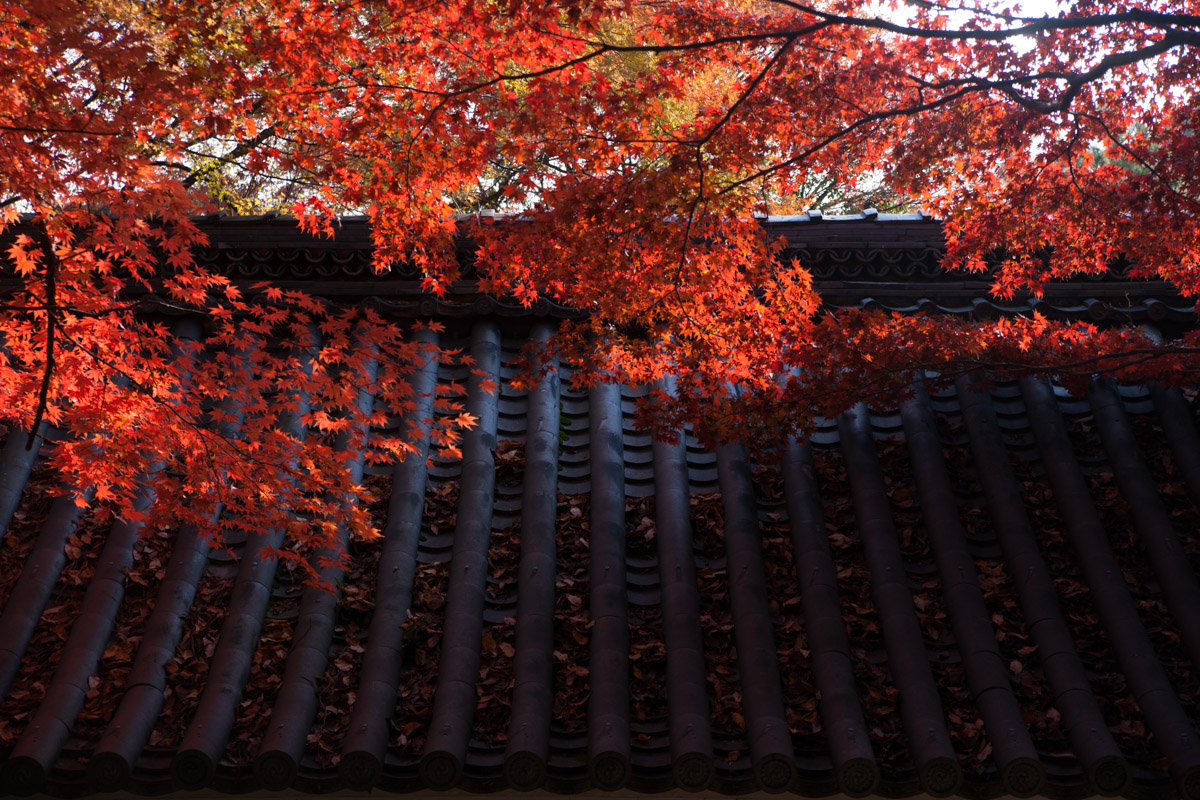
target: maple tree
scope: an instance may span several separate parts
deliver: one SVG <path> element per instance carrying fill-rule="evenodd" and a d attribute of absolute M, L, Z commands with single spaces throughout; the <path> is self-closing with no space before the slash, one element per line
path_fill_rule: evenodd
<path fill-rule="evenodd" d="M 1132 262 L 1131 276 L 1168 279 L 1187 297 L 1200 292 L 1198 64 L 1200 7 L 1194 0 L 1159 0 L 1136 7 L 1086 0 L 1042 17 L 986 3 L 731 0 L 407 3 L 402 0 L 161 0 L 0 0 L 0 203 L 9 264 L 0 316 L 0 415 L 25 433 L 56 425 L 55 466 L 79 492 L 129 516 L 153 492 L 155 513 L 218 532 L 224 527 L 283 528 L 316 548 L 336 543 L 339 524 L 370 532 L 356 457 L 372 428 L 372 458 L 400 459 L 412 448 L 404 433 L 381 435 L 386 417 L 413 407 L 409 374 L 438 350 L 368 307 L 344 308 L 267 284 L 244 287 L 200 267 L 190 253 L 204 239 L 192 216 L 219 208 L 291 211 L 308 231 L 328 232 L 340 212 L 370 214 L 380 272 L 402 263 L 420 268 L 427 291 L 442 292 L 460 275 L 454 237 L 473 238 L 481 290 L 532 302 L 541 295 L 590 312 L 562 329 L 553 349 L 585 380 L 648 382 L 674 373 L 677 393 L 650 402 L 664 428 L 691 423 L 707 441 L 740 434 L 770 440 L 862 398 L 899 390 L 926 367 L 947 374 L 988 364 L 1145 378 L 1187 374 L 1199 344 L 1194 337 L 1163 345 L 1131 330 L 1100 331 L 1033 318 L 978 324 L 943 319 L 821 313 L 809 272 L 764 236 L 760 215 L 799 211 L 841 186 L 845 197 L 893 197 L 945 220 L 948 266 L 983 270 L 985 255 L 1002 253 L 995 292 L 1039 292 L 1049 280 L 1105 270 L 1118 254 Z M 438 397 L 434 439 L 447 448 L 474 422 L 450 397 Z M 150 313 L 165 308 L 203 318 L 203 335 Z M 508 220 L 456 211 L 518 211 Z"/>

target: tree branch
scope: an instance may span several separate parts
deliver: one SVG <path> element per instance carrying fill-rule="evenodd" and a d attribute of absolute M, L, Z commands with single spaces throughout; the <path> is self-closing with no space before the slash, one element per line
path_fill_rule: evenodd
<path fill-rule="evenodd" d="M 56 302 L 57 276 L 60 264 L 54 249 L 54 244 L 44 221 L 37 227 L 46 266 L 45 283 L 47 324 L 45 365 L 34 418 L 27 441 L 25 451 L 31 451 L 36 442 L 38 430 L 46 413 L 55 360 L 55 342 L 58 310 Z"/>
<path fill-rule="evenodd" d="M 1125 23 L 1132 23 L 1179 33 L 1179 28 L 1200 28 L 1200 15 L 1168 14 L 1138 9 L 1112 14 L 1097 14 L 1075 17 L 1042 17 L 1021 26 L 991 30 L 973 30 L 922 28 L 900 24 L 873 17 L 859 17 L 831 13 L 791 0 L 770 0 L 817 18 L 841 25 L 871 28 L 916 38 L 971 41 L 1001 41 L 1016 37 L 1048 32 L 1096 28 Z"/>
<path fill-rule="evenodd" d="M 275 125 L 270 125 L 250 139 L 241 142 L 230 151 L 218 157 L 213 157 L 225 163 L 235 163 L 238 158 L 249 153 L 275 134 Z M 185 189 L 191 188 L 206 170 L 203 166 L 192 171 L 190 175 L 183 180 L 182 184 Z"/>
<path fill-rule="evenodd" d="M 799 36 L 817 32 L 823 28 L 828 27 L 828 23 L 817 23 L 801 30 L 795 35 L 788 37 L 771 58 L 754 77 L 734 102 L 730 104 L 721 118 L 699 139 L 694 142 L 699 148 L 710 141 L 713 137 L 734 115 L 740 106 L 746 102 L 769 73 L 781 60 Z"/>
<path fill-rule="evenodd" d="M 871 124 L 895 117 L 913 116 L 939 108 L 973 93 L 980 91 L 981 87 L 971 85 L 934 100 L 900 108 L 866 114 L 854 122 L 829 134 L 816 143 L 793 156 L 761 169 L 747 176 L 726 184 L 718 193 L 727 194 L 746 184 L 763 178 L 777 171 L 801 162 L 834 143 Z"/>

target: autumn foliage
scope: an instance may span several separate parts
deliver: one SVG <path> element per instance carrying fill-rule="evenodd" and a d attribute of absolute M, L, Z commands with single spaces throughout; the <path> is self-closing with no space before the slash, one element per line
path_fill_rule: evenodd
<path fill-rule="evenodd" d="M 283 528 L 315 548 L 336 543 L 338 526 L 370 533 L 357 453 L 385 462 L 408 453 L 407 431 L 385 424 L 413 407 L 409 373 L 439 351 L 369 307 L 342 307 L 268 284 L 242 285 L 198 267 L 190 253 L 204 239 L 192 216 L 219 210 L 292 212 L 310 232 L 329 231 L 340 212 L 371 215 L 378 271 L 415 264 L 429 292 L 442 292 L 460 276 L 455 236 L 473 239 L 480 289 L 531 303 L 541 295 L 589 312 L 563 329 L 555 346 L 583 381 L 677 379 L 677 394 L 651 403 L 664 428 L 691 422 L 707 441 L 741 434 L 771 442 L 861 398 L 894 393 L 923 368 L 946 375 L 988 364 L 1078 374 L 1119 371 L 1136 380 L 1180 375 L 1192 368 L 1196 341 L 1158 343 L 1139 333 L 1019 319 L 990 324 L 822 312 L 805 265 L 762 234 L 761 215 L 800 212 L 838 187 L 845 202 L 879 197 L 944 219 L 950 268 L 983 269 L 985 256 L 999 260 L 996 293 L 1040 292 L 1047 281 L 1105 270 L 1118 255 L 1132 263 L 1132 276 L 1170 280 L 1187 297 L 1200 292 L 1199 5 L 1193 0 L 1159 0 L 1136 7 L 1085 0 L 1043 17 L 988 3 L 729 0 L 494 2 L 167 0 L 0 0 L 0 202 L 7 253 L 0 313 L 0 417 L 19 430 L 55 427 L 54 463 L 70 488 L 128 515 L 153 491 L 155 514 L 207 530 Z M 435 443 L 448 448 L 474 421 L 449 397 L 438 398 Z"/>

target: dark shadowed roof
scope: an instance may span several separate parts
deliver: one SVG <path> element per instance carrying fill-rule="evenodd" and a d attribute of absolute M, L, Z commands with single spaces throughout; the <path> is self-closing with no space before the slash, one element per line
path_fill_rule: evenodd
<path fill-rule="evenodd" d="M 945 247 L 941 224 L 925 214 L 881 214 L 869 209 L 857 215 L 826 216 L 818 212 L 761 219 L 769 240 L 785 240 L 784 257 L 797 259 L 810 269 L 827 308 L 875 308 L 906 313 L 921 311 L 976 318 L 1037 312 L 1049 318 L 1112 323 L 1195 323 L 1194 303 L 1180 297 L 1167 281 L 1127 280 L 1128 263 L 1114 262 L 1107 275 L 1050 285 L 1041 299 L 1022 294 L 1003 302 L 991 296 L 988 274 L 946 273 L 940 266 Z M 391 303 L 397 311 L 471 317 L 481 314 L 522 317 L 530 312 L 516 303 L 476 296 L 471 277 L 470 241 L 458 243 L 467 278 L 441 300 L 419 295 L 416 272 L 400 267 L 386 276 L 373 273 L 369 226 L 365 218 L 345 218 L 336 226 L 333 240 L 300 234 L 289 217 L 215 217 L 201 221 L 212 245 L 200 253 L 201 260 L 230 277 L 259 280 L 266 278 L 303 285 L 319 280 L 322 292 L 331 297 L 371 295 Z M 569 310 L 542 300 L 532 309 L 537 315 L 570 316 Z"/>
<path fill-rule="evenodd" d="M 482 376 L 452 362 L 417 373 L 425 396 L 438 380 L 468 385 L 467 408 L 481 423 L 466 435 L 461 460 L 415 458 L 370 478 L 380 540 L 350 543 L 350 565 L 337 594 L 303 588 L 298 571 L 255 554 L 279 541 L 255 531 L 220 552 L 185 531 L 139 532 L 45 494 L 51 478 L 13 433 L 0 454 L 0 521 L 10 519 L 0 550 L 0 793 L 76 796 L 120 789 L 151 796 L 178 789 L 330 791 L 341 789 L 494 791 L 498 789 L 788 791 L 804 795 L 1115 796 L 1200 799 L 1200 746 L 1195 727 L 1200 658 L 1200 440 L 1190 394 L 1096 383 L 1084 398 L 1042 382 L 956 385 L 892 409 L 858 408 L 822 426 L 809 444 L 788 443 L 780 463 L 753 464 L 736 445 L 706 453 L 686 433 L 676 445 L 655 441 L 632 425 L 639 388 L 572 389 L 569 371 L 552 372 L 528 392 L 514 390 L 507 362 L 529 338 L 547 335 L 550 322 L 498 316 L 481 307 L 449 326 L 439 343 L 471 355 Z M 480 388 L 489 375 L 500 381 L 499 395 Z"/>
<path fill-rule="evenodd" d="M 1005 301 L 991 296 L 989 274 L 944 271 L 940 265 L 945 248 L 941 224 L 924 214 L 879 214 L 870 209 L 857 215 L 824 216 L 819 213 L 762 218 L 768 239 L 785 241 L 783 257 L 797 259 L 810 270 L 826 307 L 880 309 L 902 313 L 938 313 L 976 319 L 1037 312 L 1049 318 L 1108 324 L 1148 323 L 1164 325 L 1171 331 L 1196 324 L 1195 303 L 1180 296 L 1169 282 L 1127 279 L 1128 263 L 1115 260 L 1106 275 L 1049 284 L 1041 298 L 1021 294 Z M 482 315 L 503 318 L 535 316 L 568 317 L 577 312 L 543 299 L 527 310 L 519 303 L 478 295 L 472 273 L 472 243 L 463 237 L 457 244 L 465 278 L 439 299 L 421 293 L 418 271 L 402 265 L 385 274 L 375 274 L 369 221 L 362 217 L 344 217 L 335 224 L 333 239 L 299 232 L 294 218 L 275 215 L 239 217 L 220 214 L 197 220 L 210 245 L 195 252 L 199 262 L 229 277 L 250 284 L 269 279 L 282 288 L 304 289 L 349 302 L 369 297 L 382 308 L 398 314 L 474 319 Z M 5 250 L 18 229 L 15 225 L 0 237 L 0 250 Z M 6 287 L 5 268 L 0 265 L 0 292 Z"/>

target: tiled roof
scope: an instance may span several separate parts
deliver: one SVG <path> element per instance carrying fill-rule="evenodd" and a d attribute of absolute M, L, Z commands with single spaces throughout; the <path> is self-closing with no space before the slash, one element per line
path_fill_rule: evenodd
<path fill-rule="evenodd" d="M 828 216 L 817 213 L 767 217 L 760 220 L 770 240 L 785 240 L 784 258 L 798 259 L 811 273 L 827 309 L 862 308 L 908 313 L 927 312 L 977 319 L 1035 312 L 1052 319 L 1114 324 L 1143 323 L 1193 325 L 1196 321 L 1195 305 L 1165 281 L 1129 280 L 1126 263 L 1114 262 L 1106 275 L 1049 284 L 1042 299 L 1022 294 L 1006 301 L 992 297 L 990 275 L 943 271 L 941 264 L 945 243 L 940 223 L 924 214 L 879 214 L 870 209 L 855 215 Z M 309 289 L 333 301 L 357 302 L 368 297 L 383 310 L 399 314 L 471 319 L 487 316 L 503 319 L 530 315 L 570 318 L 578 312 L 544 298 L 529 309 L 515 301 L 479 295 L 472 279 L 472 243 L 464 237 L 457 243 L 465 278 L 439 299 L 422 293 L 416 268 L 399 264 L 388 274 L 375 274 L 369 223 L 365 217 L 344 217 L 337 222 L 332 239 L 302 233 L 293 218 L 275 215 L 241 217 L 216 215 L 196 220 L 209 239 L 209 245 L 195 252 L 199 263 L 233 279 L 253 283 L 268 279 L 283 287 Z M 0 251 L 18 230 L 11 228 L 0 237 Z M 5 269 L 0 264 L 0 292 L 5 288 Z"/>
<path fill-rule="evenodd" d="M 1097 384 L 1083 399 L 1041 382 L 956 385 L 930 396 L 921 390 L 899 409 L 855 409 L 821 427 L 809 444 L 788 443 L 779 464 L 753 464 L 736 445 L 707 453 L 685 434 L 677 445 L 654 441 L 631 424 L 638 388 L 572 389 L 568 370 L 550 373 L 527 393 L 514 391 L 505 361 L 544 326 L 518 331 L 483 318 L 444 333 L 441 344 L 464 348 L 483 375 L 452 363 L 417 372 L 418 393 L 428 399 L 436 381 L 462 381 L 479 426 L 466 434 L 461 460 L 413 458 L 380 475 L 367 473 L 380 540 L 350 543 L 349 572 L 326 571 L 338 593 L 303 588 L 293 570 L 254 554 L 279 542 L 272 533 L 252 532 L 220 552 L 187 529 L 147 534 L 45 495 L 49 477 L 13 433 L 0 456 L 0 518 L 9 522 L 0 553 L 0 793 L 75 796 L 120 789 L 153 796 L 177 789 L 333 791 L 343 787 L 388 791 L 533 789 L 789 791 L 805 795 L 1107 795 L 1200 798 L 1200 743 L 1195 730 L 1200 658 L 1200 439 L 1188 394 Z M 499 395 L 480 388 L 489 374 L 501 382 Z"/>
<path fill-rule="evenodd" d="M 945 245 L 940 223 L 924 214 L 879 214 L 869 209 L 859 214 L 834 216 L 814 213 L 761 219 L 769 239 L 786 241 L 785 258 L 795 258 L 811 271 L 826 308 L 874 308 L 901 313 L 928 312 L 976 319 L 1037 312 L 1048 318 L 1103 323 L 1196 323 L 1195 305 L 1163 281 L 1128 280 L 1126 264 L 1115 262 L 1107 275 L 1049 285 L 1043 298 L 1022 295 L 1003 302 L 990 295 L 990 275 L 945 272 L 941 265 Z M 346 218 L 337 228 L 334 240 L 301 235 L 288 217 L 217 217 L 202 222 L 212 245 L 198 254 L 202 262 L 234 278 L 320 282 L 320 291 L 329 297 L 370 295 L 393 311 L 450 317 L 522 317 L 530 312 L 518 303 L 477 295 L 470 279 L 461 283 L 442 300 L 419 294 L 416 272 L 399 266 L 386 277 L 374 274 L 368 224 L 365 218 Z M 569 318 L 574 311 L 543 299 L 533 308 L 534 314 Z M 468 279 L 471 274 L 470 241 L 462 240 L 459 248 Z"/>

